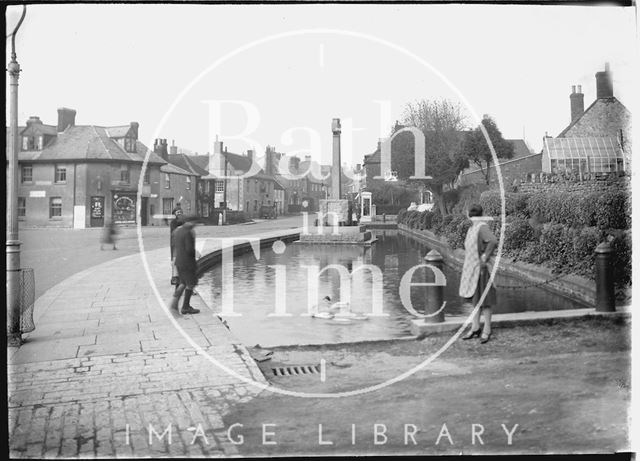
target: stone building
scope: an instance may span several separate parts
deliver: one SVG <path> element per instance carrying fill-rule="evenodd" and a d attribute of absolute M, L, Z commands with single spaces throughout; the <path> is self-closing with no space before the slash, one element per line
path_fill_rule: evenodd
<path fill-rule="evenodd" d="M 19 176 L 18 193 L 18 211 L 20 224 L 29 226 L 86 228 L 104 226 L 110 219 L 121 224 L 135 224 L 138 220 L 137 208 L 138 188 L 144 159 L 148 155 L 147 168 L 142 179 L 140 224 L 147 225 L 155 223 L 152 217 L 161 206 L 163 193 L 161 167 L 167 162 L 138 140 L 139 125 L 136 121 L 126 125 L 111 127 L 92 125 L 75 125 L 76 110 L 61 107 L 58 111 L 58 122 L 56 126 L 46 125 L 37 117 L 30 117 L 25 127 L 19 127 L 20 151 L 18 157 Z"/>
<path fill-rule="evenodd" d="M 542 158 L 542 171 L 549 173 L 571 172 L 577 174 L 595 174 L 630 171 L 632 146 L 631 141 L 631 113 L 614 95 L 611 71 L 607 62 L 604 71 L 596 72 L 596 99 L 585 111 L 584 106 L 584 95 L 580 86 L 573 86 L 570 101 L 571 123 L 555 138 L 545 137 Z"/>

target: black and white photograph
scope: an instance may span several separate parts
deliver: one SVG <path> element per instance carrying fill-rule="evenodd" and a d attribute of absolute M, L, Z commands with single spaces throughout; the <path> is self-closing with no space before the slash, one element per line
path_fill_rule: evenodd
<path fill-rule="evenodd" d="M 410 456 L 616 454 L 632 458 L 637 448 L 632 385 L 639 378 L 633 349 L 633 264 L 632 187 L 635 175 L 633 114 L 640 110 L 639 20 L 636 2 L 454 2 L 250 2 L 14 3 L 5 6 L 7 456 L 11 459 Z"/>

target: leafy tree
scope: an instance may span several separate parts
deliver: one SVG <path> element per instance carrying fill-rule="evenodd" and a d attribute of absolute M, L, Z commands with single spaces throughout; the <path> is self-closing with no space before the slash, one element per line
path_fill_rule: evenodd
<path fill-rule="evenodd" d="M 460 161 L 467 164 L 472 163 L 478 166 L 485 179 L 486 185 L 490 184 L 490 177 L 491 167 L 494 159 L 486 139 L 479 125 L 473 131 L 469 131 L 465 137 L 460 154 Z M 509 159 L 513 157 L 514 153 L 514 148 L 512 143 L 504 139 L 494 120 L 486 114 L 481 122 L 489 137 L 494 148 L 497 157 Z"/>
<path fill-rule="evenodd" d="M 413 134 L 406 132 L 399 134 L 392 143 L 392 168 L 398 172 L 398 178 L 406 180 L 409 185 L 415 188 L 428 188 L 433 194 L 434 200 L 443 216 L 448 213 L 443 194 L 445 186 L 452 186 L 460 171 L 465 168 L 464 159 L 459 154 L 461 144 L 464 138 L 465 121 L 466 117 L 460 104 L 447 100 L 430 100 L 424 99 L 405 105 L 402 122 L 406 126 L 414 126 L 420 129 L 425 135 L 426 155 L 426 173 L 433 178 L 429 180 L 409 180 L 409 176 L 413 175 L 414 166 L 413 147 L 414 143 Z M 396 125 L 395 131 L 401 129 L 403 125 Z"/>

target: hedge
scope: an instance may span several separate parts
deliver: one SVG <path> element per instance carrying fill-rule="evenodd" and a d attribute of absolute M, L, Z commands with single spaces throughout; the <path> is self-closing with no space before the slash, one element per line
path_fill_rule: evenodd
<path fill-rule="evenodd" d="M 630 197 L 626 191 L 609 191 L 604 193 L 559 192 L 526 194 L 505 192 L 505 202 L 507 214 L 503 246 L 503 255 L 520 261 L 549 266 L 558 272 L 577 274 L 593 280 L 595 276 L 595 249 L 598 244 L 608 239 L 615 251 L 614 262 L 614 276 L 617 289 L 631 284 L 631 240 Z M 445 238 L 452 249 L 463 248 L 466 234 L 472 222 L 464 214 L 458 213 L 444 216 L 436 209 L 426 213 L 401 211 L 398 215 L 398 221 L 414 229 L 427 229 Z M 494 234 L 499 239 L 501 225 L 500 212 L 501 204 L 499 191 L 485 191 L 479 196 L 485 215 L 495 217 L 488 225 Z"/>

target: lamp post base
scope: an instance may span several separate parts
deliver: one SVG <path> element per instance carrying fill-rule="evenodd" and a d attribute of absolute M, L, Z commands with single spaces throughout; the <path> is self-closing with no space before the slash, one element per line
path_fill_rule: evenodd
<path fill-rule="evenodd" d="M 15 335 L 8 335 L 7 338 L 7 347 L 19 347 L 22 345 L 23 341 L 21 337 L 21 334 L 17 336 Z"/>

